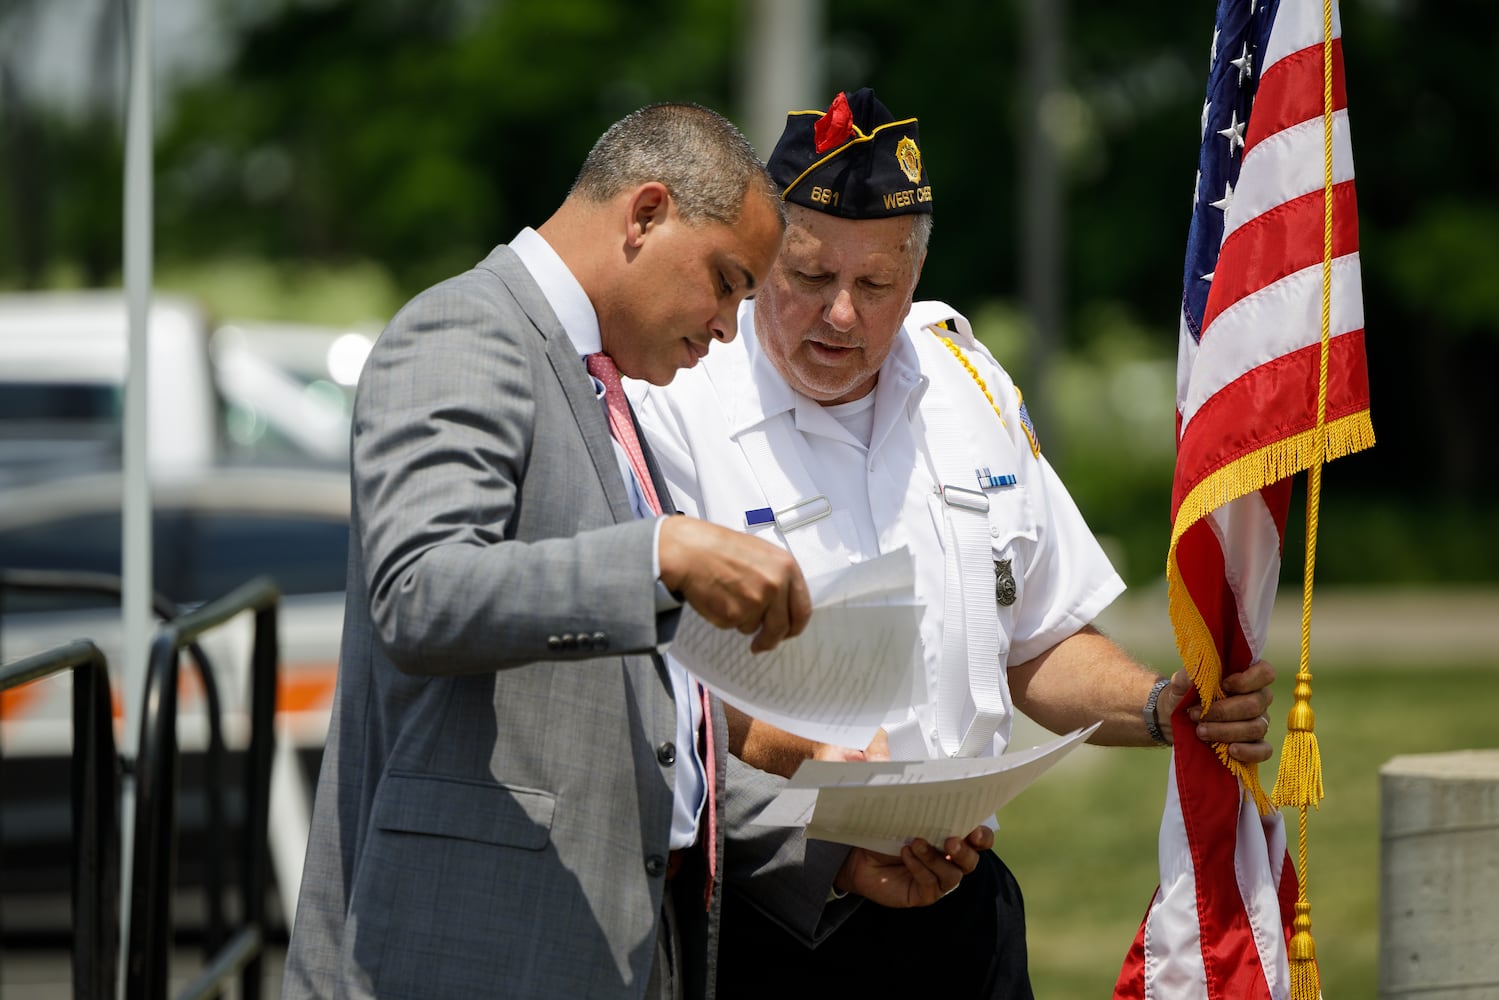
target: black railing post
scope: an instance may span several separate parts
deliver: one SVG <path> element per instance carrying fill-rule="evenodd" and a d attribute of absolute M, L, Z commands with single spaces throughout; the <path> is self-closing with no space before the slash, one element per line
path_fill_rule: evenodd
<path fill-rule="evenodd" d="M 107 661 L 101 651 L 89 640 L 76 640 L 0 667 L 0 690 L 10 689 L 70 669 L 74 671 L 73 698 L 74 744 L 71 773 L 73 847 L 71 900 L 73 912 L 73 995 L 80 1000 L 114 996 L 117 944 L 119 935 L 118 886 L 118 757 L 115 751 Z"/>
<path fill-rule="evenodd" d="M 119 928 L 119 759 L 114 742 L 110 683 L 103 655 L 95 649 L 87 664 L 75 671 L 73 682 L 73 729 L 75 740 L 72 758 L 73 836 L 75 858 L 72 897 L 75 932 L 72 965 L 75 997 L 111 997 L 115 995 Z"/>
<path fill-rule="evenodd" d="M 170 622 L 158 630 L 149 653 L 136 768 L 136 807 L 134 852 L 132 868 L 126 995 L 129 1000 L 160 1000 L 167 995 L 169 939 L 171 935 L 170 898 L 174 883 L 175 856 L 171 835 L 176 830 L 178 646 L 175 627 Z"/>
<path fill-rule="evenodd" d="M 270 770 L 274 747 L 274 713 L 278 662 L 277 615 L 279 592 L 269 579 L 258 579 L 159 628 L 149 656 L 137 768 L 136 836 L 132 881 L 131 920 L 127 950 L 126 1000 L 159 1000 L 166 993 L 169 945 L 172 932 L 170 905 L 175 853 L 177 748 L 176 737 L 176 692 L 180 650 L 194 642 L 202 633 L 245 611 L 255 611 L 255 633 L 251 667 L 251 735 L 247 768 L 247 812 L 245 860 L 241 874 L 243 917 L 240 930 L 210 960 L 209 969 L 180 996 L 190 998 L 217 996 L 237 970 L 241 975 L 243 998 L 261 995 L 260 958 L 266 936 L 265 897 L 267 891 Z"/>
<path fill-rule="evenodd" d="M 269 863 L 269 819 L 271 773 L 274 753 L 277 674 L 279 651 L 277 603 L 272 602 L 257 610 L 252 663 L 251 741 L 246 775 L 247 805 L 242 872 L 242 892 L 245 924 L 264 929 L 266 925 L 266 893 Z M 258 951 L 243 969 L 241 996 L 248 997 L 259 995 L 261 957 Z"/>

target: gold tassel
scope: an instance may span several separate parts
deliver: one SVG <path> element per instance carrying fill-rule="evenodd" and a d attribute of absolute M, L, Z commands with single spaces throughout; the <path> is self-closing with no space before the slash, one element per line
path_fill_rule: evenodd
<path fill-rule="evenodd" d="M 1319 745 L 1314 729 L 1315 716 L 1311 704 L 1311 673 L 1303 668 L 1295 675 L 1294 703 L 1289 715 L 1273 795 L 1275 806 L 1302 808 L 1319 805 L 1324 796 L 1324 790 Z"/>
<path fill-rule="evenodd" d="M 1296 916 L 1294 920 L 1294 932 L 1289 944 L 1290 1000 L 1319 1000 L 1321 995 L 1319 970 L 1316 962 L 1315 945 L 1311 932 L 1310 904 L 1303 900 L 1296 904 Z"/>
<path fill-rule="evenodd" d="M 1319 746 L 1314 729 L 1315 718 L 1311 703 L 1311 674 L 1304 666 L 1296 675 L 1293 706 L 1289 714 L 1276 783 L 1273 794 L 1276 805 L 1297 808 L 1299 816 L 1298 898 L 1288 952 L 1291 983 L 1290 1000 L 1320 1000 L 1320 984 L 1315 945 L 1311 930 L 1310 906 L 1307 887 L 1307 829 L 1308 809 L 1318 805 L 1324 796 Z"/>

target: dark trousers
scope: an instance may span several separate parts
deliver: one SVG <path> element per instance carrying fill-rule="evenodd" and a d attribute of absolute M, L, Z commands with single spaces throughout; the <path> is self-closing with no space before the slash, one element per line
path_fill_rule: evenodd
<path fill-rule="evenodd" d="M 809 949 L 731 889 L 725 889 L 718 961 L 717 996 L 723 1000 L 786 1000 L 798 996 L 899 997 L 941 996 L 946 1000 L 1034 1000 L 1028 974 L 1023 901 L 1017 881 L 996 854 L 988 851 L 955 891 L 929 907 L 893 910 L 864 901 L 846 923 L 814 949 Z"/>

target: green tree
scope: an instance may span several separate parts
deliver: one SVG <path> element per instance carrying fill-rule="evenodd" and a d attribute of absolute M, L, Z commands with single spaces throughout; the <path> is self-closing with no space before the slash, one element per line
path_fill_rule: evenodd
<path fill-rule="evenodd" d="M 158 145 L 157 250 L 162 267 L 239 255 L 311 271 L 373 261 L 390 272 L 401 297 L 470 264 L 522 226 L 539 222 L 564 193 L 587 146 L 607 123 L 651 99 L 693 99 L 736 116 L 744 7 L 715 0 L 507 0 L 333 0 L 251 3 L 220 1 L 236 43 L 225 73 L 179 92 Z M 1330 466 L 1327 499 L 1352 540 L 1323 546 L 1328 556 L 1417 547 L 1435 577 L 1493 578 L 1495 449 L 1475 407 L 1499 358 L 1495 163 L 1498 110 L 1482 74 L 1499 49 L 1499 4 L 1457 0 L 1431 12 L 1403 0 L 1345 0 L 1342 18 L 1359 200 L 1369 366 L 1379 447 Z M 1129 7 L 1095 1 L 1066 4 L 1063 86 L 1046 101 L 1046 120 L 1061 149 L 1066 307 L 1061 385 L 1034 384 L 1020 337 L 1009 339 L 1005 359 L 1036 401 L 1073 409 L 1070 395 L 1094 393 L 1081 369 L 1132 366 L 1174 357 L 1182 259 L 1213 8 L 1183 0 Z M 966 1 L 917 8 L 894 0 L 824 0 L 823 95 L 871 84 L 891 108 L 920 116 L 938 224 L 919 295 L 948 300 L 970 314 L 1015 314 L 1022 260 L 1020 151 L 1025 55 L 1021 4 Z M 113 122 L 65 122 L 0 102 L 6 196 L 0 199 L 0 281 L 13 286 L 65 267 L 90 282 L 118 279 L 120 138 Z M 1143 535 L 1134 548 L 1164 550 L 1167 487 L 1156 467 L 1166 464 L 1147 425 L 1092 415 L 1041 427 L 1102 531 Z M 1389 557 L 1380 565 L 1319 559 L 1322 570 L 1356 579 L 1411 572 Z M 1110 399 L 1156 384 L 1153 377 L 1111 379 Z M 35 3 L 0 6 L 7 20 Z"/>
<path fill-rule="evenodd" d="M 564 194 L 583 155 L 606 124 L 651 99 L 688 99 L 722 107 L 729 89 L 733 10 L 712 2 L 619 5 L 600 0 L 491 4 L 346 0 L 314 5 L 289 5 L 273 17 L 248 24 L 229 74 L 186 93 L 162 153 L 162 255 L 236 252 L 296 259 L 373 257 L 389 266 L 408 292 L 469 265 L 523 225 L 539 223 Z"/>

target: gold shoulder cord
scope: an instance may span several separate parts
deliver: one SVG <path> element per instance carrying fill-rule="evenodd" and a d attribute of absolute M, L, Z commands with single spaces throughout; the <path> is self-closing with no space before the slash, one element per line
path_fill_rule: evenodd
<path fill-rule="evenodd" d="M 993 397 L 983 379 L 971 363 L 952 339 L 940 334 L 940 324 L 929 327 L 965 369 L 980 389 L 985 397 L 1000 420 L 1002 426 L 1007 426 L 1000 409 L 995 403 Z"/>

